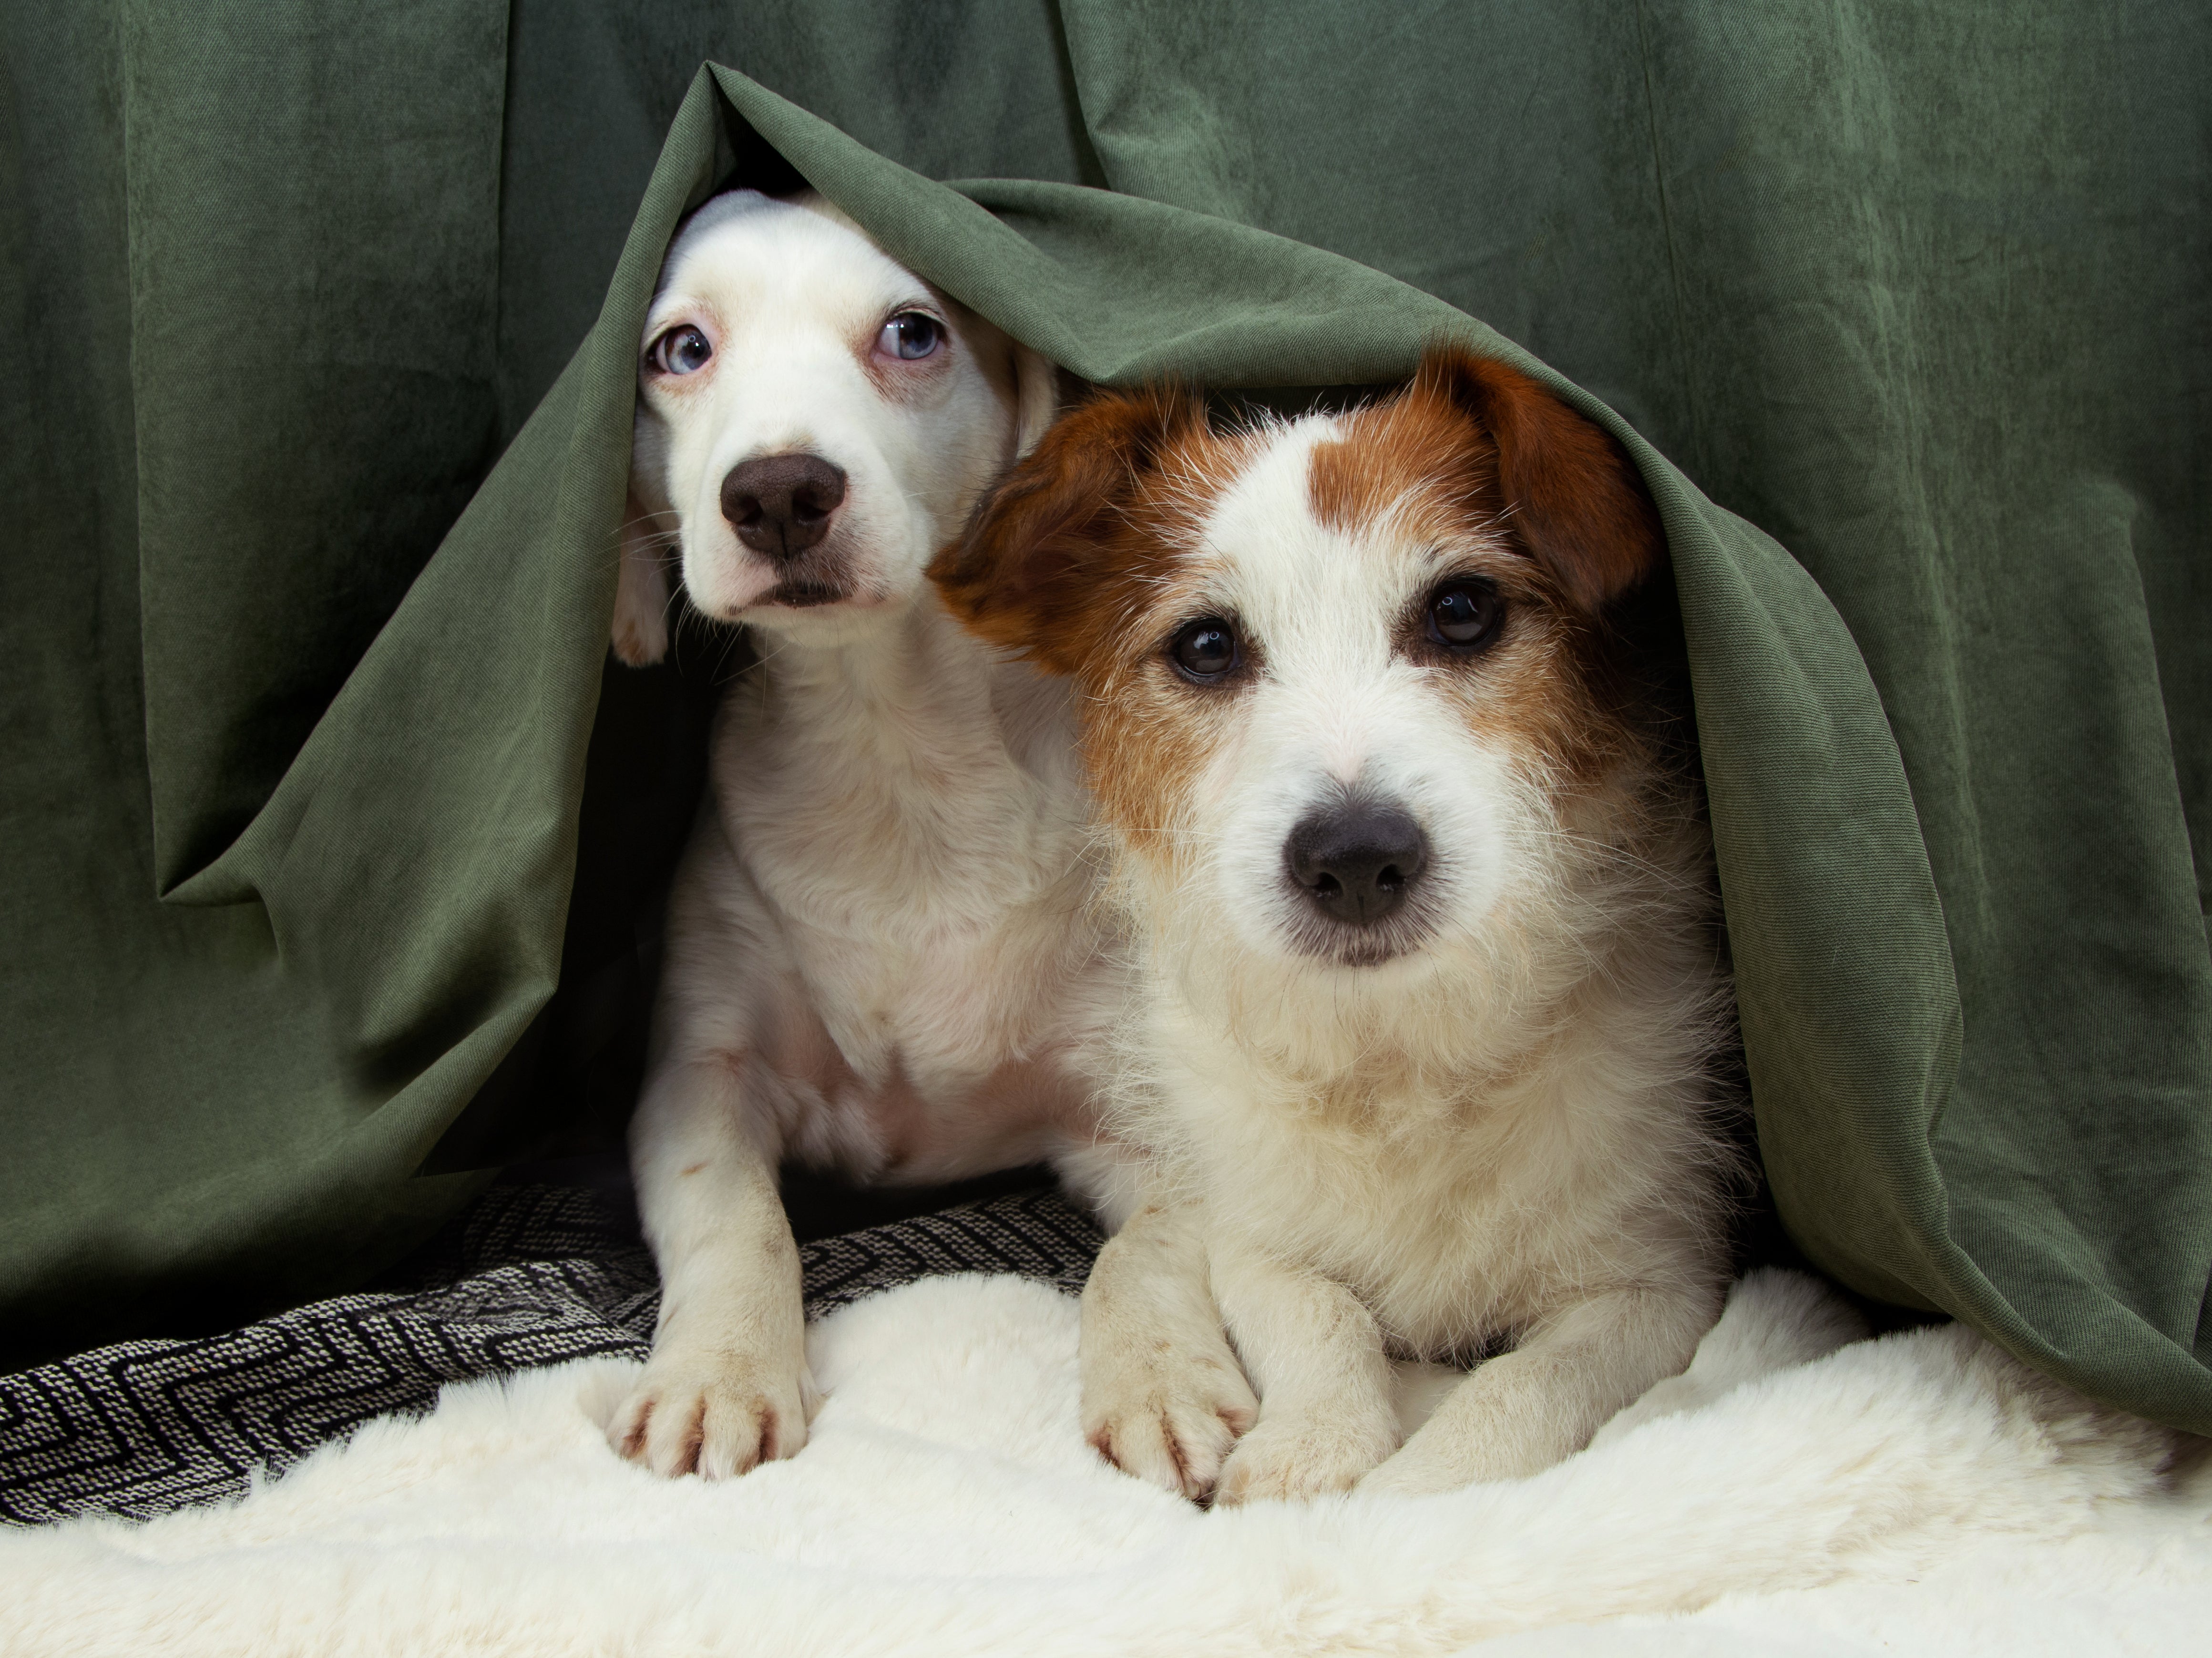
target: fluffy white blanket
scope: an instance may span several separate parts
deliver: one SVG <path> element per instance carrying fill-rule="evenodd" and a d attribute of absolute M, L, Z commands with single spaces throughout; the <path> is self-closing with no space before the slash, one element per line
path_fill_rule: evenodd
<path fill-rule="evenodd" d="M 1204 1514 L 1101 1465 L 1077 1430 L 1076 1304 L 1015 1278 L 937 1278 L 853 1305 L 813 1330 L 813 1365 L 829 1395 L 803 1455 L 730 1483 L 661 1482 L 613 1457 L 600 1433 L 634 1367 L 602 1360 L 450 1388 L 430 1417 L 376 1422 L 233 1504 L 133 1526 L 100 1521 L 0 1534 L 0 1652 L 73 1658 L 177 1654 L 695 1655 L 1121 1655 L 1448 1654 L 1481 1642 L 1484 1658 L 1561 1658 L 1561 1655 L 2165 1654 L 2200 1649 L 2212 1624 L 2212 1481 L 2197 1445 L 2087 1404 L 1952 1327 L 1844 1344 L 1850 1316 L 1810 1281 L 1770 1272 L 1741 1284 L 1691 1372 L 1616 1420 L 1589 1450 L 1538 1478 L 1420 1499 L 1365 1497 Z"/>

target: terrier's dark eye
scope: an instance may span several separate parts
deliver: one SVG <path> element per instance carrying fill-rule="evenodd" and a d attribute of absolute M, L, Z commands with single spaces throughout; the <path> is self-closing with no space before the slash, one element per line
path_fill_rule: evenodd
<path fill-rule="evenodd" d="M 701 329 L 686 324 L 672 329 L 658 337 L 648 352 L 649 363 L 662 373 L 681 375 L 695 374 L 712 358 L 714 349 Z"/>
<path fill-rule="evenodd" d="M 1206 617 L 1186 624 L 1170 640 L 1169 655 L 1183 676 L 1198 682 L 1218 680 L 1237 666 L 1239 658 L 1238 641 L 1231 623 L 1219 617 Z"/>
<path fill-rule="evenodd" d="M 921 311 L 907 311 L 896 314 L 884 323 L 879 334 L 878 347 L 887 355 L 902 360 L 919 360 L 935 352 L 943 337 L 943 325 L 935 318 Z"/>
<path fill-rule="evenodd" d="M 1426 631 L 1431 641 L 1455 652 L 1472 652 L 1493 641 L 1505 610 L 1503 600 L 1491 584 L 1480 579 L 1461 578 L 1442 584 L 1430 595 L 1426 606 Z"/>

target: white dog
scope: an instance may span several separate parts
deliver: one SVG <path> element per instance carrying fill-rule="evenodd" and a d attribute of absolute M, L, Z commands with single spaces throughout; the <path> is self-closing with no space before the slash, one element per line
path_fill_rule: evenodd
<path fill-rule="evenodd" d="M 674 882 L 652 1057 L 630 1142 L 642 1220 L 664 1278 L 659 1323 L 649 1365 L 609 1430 L 615 1445 L 662 1473 L 735 1473 L 803 1446 L 814 1394 L 805 1368 L 798 1253 L 777 1193 L 778 1166 L 794 1160 L 866 1182 L 935 1183 L 1051 1158 L 1079 1191 L 1109 1208 L 1117 1156 L 1098 1140 L 1094 1101 L 1105 1032 L 1123 995 L 1094 910 L 1084 791 L 1066 687 L 972 641 L 945 613 L 922 577 L 933 551 L 958 531 L 977 496 L 1053 419 L 1054 367 L 897 265 L 828 204 L 737 191 L 701 207 L 671 246 L 646 328 L 629 510 L 614 629 L 617 653 L 632 664 L 657 660 L 667 647 L 665 547 L 677 544 L 690 602 L 708 616 L 750 627 L 761 659 L 725 696 L 712 742 L 709 798 Z M 1230 1414 L 1250 1406 L 1224 1348 L 1206 1355 L 1204 1318 L 1187 1320 Z"/>
<path fill-rule="evenodd" d="M 1581 1447 L 1607 1417 L 1685 1364 L 1721 1307 L 1729 1154 L 1714 1121 L 1711 1060 L 1728 1011 L 1705 827 L 1613 617 L 1664 556 L 1655 513 L 1628 461 L 1600 430 L 1504 364 L 1440 348 L 1402 393 L 1358 411 L 1216 433 L 1195 398 L 1172 392 L 1106 395 L 1061 421 L 934 570 L 952 606 L 983 635 L 1079 683 L 1091 786 L 1118 852 L 1116 891 L 1143 956 L 1115 1121 L 1161 1159 L 1154 1208 L 1182 1225 L 1109 1242 L 1093 1284 L 1164 1272 L 1209 1283 L 1261 1400 L 1258 1420 L 1220 1467 L 1218 1502 L 1368 1486 L 1412 1492 L 1534 1472 Z M 1116 1457 L 1171 1484 L 1218 1457 L 1223 1425 L 1086 1372 L 1085 1416 Z M 1401 1448 L 1387 1354 L 1472 1359 L 1510 1346 L 1476 1367 Z"/>

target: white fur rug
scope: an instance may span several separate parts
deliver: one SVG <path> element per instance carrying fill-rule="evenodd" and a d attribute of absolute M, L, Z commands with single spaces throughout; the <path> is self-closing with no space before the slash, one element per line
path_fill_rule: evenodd
<path fill-rule="evenodd" d="M 1770 1272 L 1741 1285 L 1691 1371 L 1613 1423 L 1589 1451 L 1535 1479 L 1422 1499 L 1357 1498 L 1206 1514 L 1103 1467 L 1077 1430 L 1075 1303 L 1016 1278 L 936 1278 L 854 1304 L 815 1327 L 812 1363 L 829 1395 L 803 1455 L 735 1481 L 662 1483 L 614 1458 L 600 1433 L 634 1367 L 601 1360 L 451 1388 L 428 1418 L 377 1422 L 235 1503 L 134 1526 L 97 1521 L 0 1534 L 0 1651 L 10 1655 L 1119 1655 L 1449 1654 L 1480 1642 L 1485 1658 L 1604 1655 L 2172 1653 L 2202 1649 L 2212 1624 L 2212 1483 L 2197 1445 L 2087 1405 L 1950 1327 L 1844 1345 L 1850 1315 L 1810 1281 Z"/>

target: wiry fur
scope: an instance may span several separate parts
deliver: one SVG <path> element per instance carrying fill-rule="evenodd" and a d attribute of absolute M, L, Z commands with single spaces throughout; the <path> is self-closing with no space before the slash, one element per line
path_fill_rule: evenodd
<path fill-rule="evenodd" d="M 1407 391 L 1377 407 L 1216 435 L 1190 399 L 1159 392 L 1105 398 L 1064 421 L 933 573 L 971 627 L 1079 680 L 1091 783 L 1117 851 L 1113 888 L 1139 957 L 1133 1006 L 1117 1035 L 1116 1128 L 1158 1155 L 1150 1212 L 1176 1218 L 1186 1245 L 1146 1265 L 1209 1284 L 1261 1400 L 1258 1420 L 1219 1472 L 1219 1501 L 1375 1484 L 1417 1491 L 1537 1470 L 1581 1446 L 1608 1414 L 1684 1363 L 1719 1309 L 1726 1154 L 1712 1116 L 1712 1057 L 1728 1013 L 1705 829 L 1607 613 L 1662 557 L 1651 507 L 1610 440 L 1522 375 L 1457 351 L 1439 350 Z M 1403 911 L 1355 940 L 1340 937 L 1285 875 L 1286 835 L 1314 806 L 1356 790 L 1402 805 L 1425 830 L 1431 861 Z M 1385 1351 L 1467 1359 L 1510 1345 L 1476 1370 L 1402 1449 L 1388 1400 Z M 1196 1415 L 1156 1384 L 1132 1398 L 1086 1371 L 1085 1416 L 1103 1445 L 1170 1443 Z M 1457 658 L 1420 632 L 1425 595 L 1466 576 L 1488 580 L 1507 607 L 1490 648 Z M 1245 659 L 1222 683 L 1195 686 L 1174 671 L 1164 648 L 1183 623 L 1233 617 Z M 1117 1240 L 1099 1268 L 1111 1283 L 1133 1246 Z"/>
<path fill-rule="evenodd" d="M 653 1052 L 630 1143 L 642 1218 L 665 1282 L 653 1357 L 610 1430 L 617 1446 L 663 1473 L 732 1474 L 801 1448 L 811 1409 L 796 1248 L 776 1192 L 779 1165 L 797 1161 L 866 1182 L 937 1182 L 1050 1158 L 1082 1189 L 1103 1196 L 1117 1161 L 1097 1132 L 1095 1084 L 1121 993 L 1085 861 L 1089 817 L 1066 687 L 965 637 L 921 579 L 928 556 L 1053 414 L 1051 367 L 902 270 L 826 204 L 735 193 L 701 209 L 673 244 L 647 323 L 616 649 L 638 661 L 666 648 L 665 544 L 678 547 L 690 601 L 715 618 L 750 626 L 761 659 L 726 695 L 712 740 L 709 798 L 674 882 Z M 834 463 L 849 483 L 824 538 L 805 552 L 798 601 L 790 570 L 744 544 L 723 515 L 723 481 L 741 462 L 803 452 Z M 872 349 L 889 317 L 918 307 L 944 320 L 943 347 L 915 362 Z M 714 355 L 698 373 L 656 372 L 649 347 L 670 328 L 700 329 Z"/>

